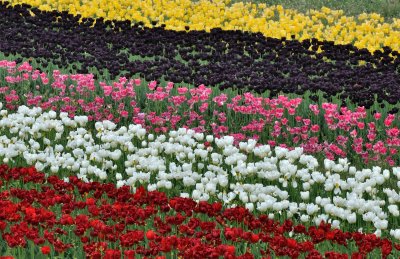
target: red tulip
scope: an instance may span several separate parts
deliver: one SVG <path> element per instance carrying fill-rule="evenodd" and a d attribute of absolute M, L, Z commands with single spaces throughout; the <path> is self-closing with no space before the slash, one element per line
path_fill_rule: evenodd
<path fill-rule="evenodd" d="M 228 245 L 225 247 L 226 251 L 227 252 L 231 254 L 234 254 L 235 252 L 235 246 L 229 245 Z"/>
<path fill-rule="evenodd" d="M 105 252 L 105 255 L 104 259 L 119 259 L 121 258 L 121 254 L 120 250 L 116 249 L 118 250 L 107 249 Z"/>
<path fill-rule="evenodd" d="M 134 259 L 135 257 L 135 252 L 132 250 L 125 250 L 124 255 L 124 259 Z"/>
<path fill-rule="evenodd" d="M 252 234 L 251 237 L 251 241 L 254 242 L 254 243 L 259 241 L 259 236 L 256 234 Z"/>
<path fill-rule="evenodd" d="M 41 250 L 42 254 L 46 255 L 50 253 L 51 250 L 49 246 L 45 246 L 41 247 Z"/>
<path fill-rule="evenodd" d="M 146 233 L 146 238 L 150 240 L 154 239 L 156 235 L 154 231 L 152 230 L 148 230 Z"/>

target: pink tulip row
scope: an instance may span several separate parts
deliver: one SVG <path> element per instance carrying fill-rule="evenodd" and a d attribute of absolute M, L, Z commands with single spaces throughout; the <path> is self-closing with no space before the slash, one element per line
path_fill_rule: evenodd
<path fill-rule="evenodd" d="M 106 119 L 119 123 L 131 122 L 145 126 L 150 131 L 163 132 L 180 127 L 191 128 L 198 132 L 212 133 L 216 136 L 233 135 L 237 142 L 250 138 L 254 138 L 273 146 L 278 145 L 289 147 L 300 146 L 308 153 L 321 153 L 331 160 L 340 157 L 348 157 L 378 164 L 394 166 L 400 164 L 397 158 L 400 144 L 399 117 L 392 114 L 384 116 L 377 112 L 370 116 L 364 107 L 358 107 L 353 110 L 333 103 L 314 104 L 309 100 L 298 98 L 291 99 L 285 96 L 274 98 L 264 98 L 249 92 L 241 95 L 226 94 L 218 90 L 201 85 L 195 88 L 177 87 L 170 81 L 163 86 L 154 81 L 147 84 L 139 79 L 129 79 L 122 77 L 110 83 L 95 81 L 93 74 L 63 74 L 56 69 L 50 75 L 33 68 L 27 61 L 17 66 L 16 62 L 0 61 L 0 97 L 5 100 L 6 109 L 14 110 L 21 104 L 68 112 L 72 118 L 76 114 L 84 114 L 89 116 L 89 120 L 97 121 Z"/>

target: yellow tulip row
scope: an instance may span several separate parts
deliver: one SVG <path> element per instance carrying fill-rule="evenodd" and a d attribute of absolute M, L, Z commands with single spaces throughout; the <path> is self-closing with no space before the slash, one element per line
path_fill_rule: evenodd
<path fill-rule="evenodd" d="M 378 14 L 361 14 L 357 16 L 345 16 L 343 11 L 326 8 L 319 10 L 312 10 L 305 14 L 292 9 L 284 9 L 281 5 L 271 6 L 264 4 L 245 3 L 241 2 L 232 4 L 230 0 L 121 0 L 115 1 L 100 0 L 11 0 L 12 5 L 24 3 L 37 7 L 42 10 L 50 10 L 67 11 L 74 15 L 79 14 L 83 17 L 90 17 L 95 18 L 102 17 L 107 20 L 130 20 L 143 23 L 151 28 L 151 22 L 156 21 L 160 24 L 165 24 L 168 30 L 185 30 L 186 25 L 192 30 L 209 30 L 217 27 L 227 30 L 239 30 L 263 33 L 265 36 L 277 38 L 294 36 L 300 40 L 311 38 L 322 40 L 333 41 L 338 44 L 346 44 L 350 43 L 360 48 L 366 48 L 372 52 L 385 46 L 389 46 L 394 50 L 400 51 L 400 19 L 393 19 L 391 23 L 384 22 L 384 18 Z"/>

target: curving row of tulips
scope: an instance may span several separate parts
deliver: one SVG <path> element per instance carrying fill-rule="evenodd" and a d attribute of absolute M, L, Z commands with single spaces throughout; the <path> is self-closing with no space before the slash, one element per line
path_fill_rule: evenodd
<path fill-rule="evenodd" d="M 42 108 L 30 108 L 21 105 L 16 113 L 10 113 L 6 110 L 0 110 L 0 158 L 6 163 L 17 166 L 32 165 L 38 170 L 62 177 L 74 175 L 86 182 L 101 181 L 115 184 L 119 187 L 127 186 L 135 188 L 143 185 L 149 190 L 159 190 L 167 192 L 169 196 L 174 195 L 192 198 L 197 201 L 219 201 L 229 208 L 241 204 L 251 211 L 266 212 L 276 215 L 281 220 L 298 216 L 302 222 L 319 224 L 322 220 L 331 223 L 334 228 L 341 228 L 355 231 L 361 226 L 379 236 L 389 234 L 399 238 L 397 229 L 399 210 L 397 203 L 399 199 L 400 167 L 391 167 L 390 170 L 376 166 L 369 168 L 350 163 L 347 158 L 341 158 L 337 162 L 328 159 L 320 160 L 313 156 L 304 154 L 301 147 L 290 149 L 259 144 L 253 138 L 235 145 L 233 136 L 217 137 L 182 128 L 158 134 L 150 134 L 140 125 L 118 126 L 110 121 L 89 122 L 87 116 L 76 116 L 72 119 L 65 113 L 58 113 L 54 111 L 42 112 Z"/>
<path fill-rule="evenodd" d="M 0 3 L 0 30 L 5 34 L 0 39 L 0 51 L 7 56 L 12 55 L 28 59 L 34 59 L 45 67 L 49 65 L 81 73 L 97 70 L 101 75 L 108 74 L 113 78 L 120 75 L 128 77 L 140 76 L 150 81 L 162 78 L 176 83 L 181 82 L 199 85 L 217 86 L 221 89 L 235 88 L 244 91 L 249 90 L 274 96 L 281 93 L 302 95 L 306 93 L 313 93 L 313 100 L 321 98 L 314 94 L 322 91 L 326 99 L 338 96 L 345 104 L 347 99 L 367 108 L 373 107 L 376 100 L 381 105 L 395 105 L 400 98 L 400 79 L 399 75 L 400 53 L 386 46 L 372 53 L 350 44 L 336 45 L 330 41 L 322 41 L 315 38 L 299 41 L 288 38 L 276 39 L 265 37 L 261 33 L 254 34 L 238 31 L 224 31 L 220 29 L 214 29 L 209 33 L 202 31 L 181 32 L 166 30 L 162 28 L 143 28 L 139 26 L 131 26 L 130 21 L 111 21 L 97 20 L 94 26 L 91 21 L 79 22 L 79 18 L 65 12 L 43 12 L 24 6 L 12 6 Z"/>
<path fill-rule="evenodd" d="M 20 105 L 31 107 L 40 107 L 45 111 L 52 110 L 67 112 L 69 116 L 86 115 L 89 121 L 109 120 L 120 125 L 128 123 L 139 124 L 151 133 L 167 132 L 181 127 L 192 129 L 200 133 L 211 134 L 217 137 L 228 135 L 234 136 L 236 143 L 250 139 L 255 139 L 272 146 L 293 147 L 302 147 L 306 153 L 315 155 L 321 158 L 335 159 L 346 157 L 354 163 L 362 162 L 370 165 L 395 166 L 400 164 L 398 154 L 400 143 L 399 119 L 395 108 L 391 111 L 373 111 L 360 107 L 351 108 L 341 107 L 334 103 L 315 103 L 306 98 L 290 98 L 283 96 L 275 98 L 266 98 L 249 92 L 241 94 L 233 92 L 223 92 L 201 85 L 195 88 L 179 85 L 170 82 L 163 84 L 152 81 L 148 83 L 139 79 L 130 79 L 122 77 L 111 82 L 96 81 L 91 74 L 63 74 L 58 69 L 49 74 L 36 69 L 26 62 L 19 64 L 15 62 L 3 60 L 0 64 L 0 78 L 4 85 L 0 86 L 0 97 L 5 98 L 4 106 L 9 110 L 15 110 Z"/>
<path fill-rule="evenodd" d="M 234 30 L 258 32 L 268 37 L 280 38 L 293 36 L 300 39 L 316 38 L 320 40 L 332 41 L 338 44 L 353 44 L 359 48 L 365 48 L 372 52 L 384 46 L 388 46 L 395 50 L 399 50 L 400 29 L 400 19 L 394 18 L 388 22 L 384 22 L 384 17 L 376 13 L 363 13 L 357 16 L 346 16 L 342 10 L 332 10 L 325 7 L 320 10 L 311 10 L 305 14 L 292 9 L 285 9 L 280 5 L 268 6 L 264 3 L 239 2 L 235 3 L 230 0 L 217 0 L 195 1 L 175 0 L 171 1 L 149 0 L 111 2 L 103 0 L 92 0 L 84 2 L 75 0 L 67 1 L 17 0 L 2 1 L 7 5 L 15 7 L 19 5 L 26 6 L 32 5 L 32 13 L 37 13 L 41 11 L 64 11 L 76 16 L 87 25 L 103 21 L 126 21 L 150 27 L 164 27 L 169 30 L 183 31 L 188 30 L 204 30 L 209 31 L 215 28 L 221 28 L 225 30 Z"/>
<path fill-rule="evenodd" d="M 31 167 L 10 167 L 3 164 L 0 168 L 0 233 L 5 245 L 0 248 L 3 255 L 9 255 L 5 246 L 18 250 L 19 258 L 42 255 L 87 258 L 163 258 L 220 258 L 272 258 L 279 256 L 314 258 L 348 258 L 349 252 L 352 258 L 363 258 L 373 256 L 384 258 L 399 255 L 400 245 L 385 238 L 379 238 L 372 234 L 364 234 L 360 232 L 345 232 L 331 228 L 330 224 L 322 222 L 317 226 L 308 227 L 289 220 L 280 223 L 265 215 L 256 216 L 243 207 L 224 209 L 221 203 L 196 202 L 188 198 L 174 197 L 168 198 L 164 193 L 156 191 L 148 192 L 139 187 L 133 194 L 128 187 L 116 188 L 115 185 L 96 182 L 86 183 L 73 176 L 63 180 L 53 176 L 48 177 Z M 330 244 L 330 249 L 325 249 L 321 244 Z M 15 258 L 10 256 L 2 258 Z"/>

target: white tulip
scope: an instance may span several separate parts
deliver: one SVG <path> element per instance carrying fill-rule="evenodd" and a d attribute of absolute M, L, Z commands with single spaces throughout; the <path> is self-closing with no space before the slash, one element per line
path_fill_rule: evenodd
<path fill-rule="evenodd" d="M 168 189 L 172 189 L 172 185 L 173 187 L 172 182 L 168 181 L 167 181 L 165 183 L 165 188 Z"/>
<path fill-rule="evenodd" d="M 306 214 L 302 215 L 301 215 L 300 219 L 303 223 L 308 222 L 310 218 L 309 215 L 304 215 Z"/>
<path fill-rule="evenodd" d="M 246 207 L 250 212 L 254 211 L 254 204 L 252 203 L 246 203 L 245 205 L 245 209 Z"/>
<path fill-rule="evenodd" d="M 157 190 L 157 184 L 149 184 L 147 187 L 147 189 L 149 192 Z"/>
<path fill-rule="evenodd" d="M 335 229 L 339 229 L 340 227 L 340 221 L 338 220 L 333 220 L 331 224 L 332 228 Z"/>
<path fill-rule="evenodd" d="M 356 223 L 356 215 L 354 212 L 352 213 L 348 215 L 347 214 L 347 219 L 348 223 L 352 224 Z"/>
<path fill-rule="evenodd" d="M 117 182 L 117 186 L 116 184 L 117 188 L 120 188 L 125 185 L 125 181 L 123 180 L 118 180 Z"/>
<path fill-rule="evenodd" d="M 309 200 L 310 196 L 309 198 L 309 191 L 304 191 L 306 192 L 300 192 L 301 198 L 303 200 Z"/>
<path fill-rule="evenodd" d="M 180 193 L 180 197 L 185 198 L 190 198 L 190 197 L 189 193 Z"/>

